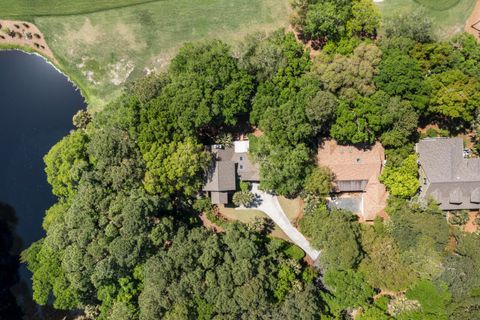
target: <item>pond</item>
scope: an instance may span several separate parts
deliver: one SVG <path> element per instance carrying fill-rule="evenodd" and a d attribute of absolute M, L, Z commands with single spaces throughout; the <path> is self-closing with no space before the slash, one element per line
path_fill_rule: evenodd
<path fill-rule="evenodd" d="M 80 109 L 85 107 L 85 103 L 79 91 L 62 74 L 40 57 L 16 51 L 0 51 L 0 225 L 6 222 L 11 225 L 15 236 L 15 241 L 12 245 L 18 252 L 41 238 L 44 234 L 42 227 L 42 220 L 45 212 L 55 201 L 45 176 L 43 158 L 51 147 L 72 129 L 72 117 Z M 21 265 L 19 272 L 23 288 L 30 288 L 30 273 Z M 6 242 L 0 240 L 0 251 Z M 16 300 L 29 299 L 22 296 Z"/>

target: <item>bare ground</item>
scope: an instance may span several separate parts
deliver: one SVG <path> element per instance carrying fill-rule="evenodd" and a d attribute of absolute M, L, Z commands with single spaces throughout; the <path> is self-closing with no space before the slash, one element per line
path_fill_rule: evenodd
<path fill-rule="evenodd" d="M 43 33 L 33 24 L 29 22 L 13 20 L 0 20 L 0 47 L 10 47 L 8 46 L 26 48 L 38 53 L 54 63 L 59 64 L 46 42 Z"/>

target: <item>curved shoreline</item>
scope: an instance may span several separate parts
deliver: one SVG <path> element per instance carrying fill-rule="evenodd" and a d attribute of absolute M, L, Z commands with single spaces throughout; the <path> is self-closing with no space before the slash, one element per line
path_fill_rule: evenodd
<path fill-rule="evenodd" d="M 7 47 L 2 47 L 0 44 L 0 51 L 16 51 L 24 53 L 30 55 L 34 55 L 43 58 L 44 61 L 50 65 L 58 72 L 64 76 L 67 80 L 69 82 L 74 86 L 75 90 L 79 92 L 84 100 L 84 101 L 88 106 L 88 100 L 84 92 L 81 88 L 75 81 L 71 79 L 71 77 L 58 66 L 56 64 L 40 53 L 36 51 L 32 51 L 28 50 L 30 48 L 26 48 L 21 46 L 13 46 L 9 48 Z"/>
<path fill-rule="evenodd" d="M 26 21 L 14 20 L 4 20 L 0 20 L 0 51 L 20 51 L 29 54 L 36 55 L 43 58 L 46 62 L 52 66 L 60 73 L 65 76 L 70 83 L 79 91 L 85 102 L 88 105 L 89 100 L 85 90 L 64 71 L 58 59 L 54 56 L 53 52 L 46 42 L 44 34 L 41 31 L 34 23 Z M 7 31 L 11 31 L 14 35 L 13 37 L 9 35 Z M 29 34 L 30 38 L 27 38 L 27 33 Z"/>

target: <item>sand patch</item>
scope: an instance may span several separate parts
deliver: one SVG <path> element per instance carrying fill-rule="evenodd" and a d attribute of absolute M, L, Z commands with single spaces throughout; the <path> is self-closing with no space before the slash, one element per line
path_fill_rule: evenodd
<path fill-rule="evenodd" d="M 16 47 L 25 48 L 40 54 L 52 62 L 58 65 L 58 62 L 54 56 L 53 53 L 45 41 L 43 33 L 32 23 L 23 21 L 5 20 L 0 20 L 0 45 Z"/>
<path fill-rule="evenodd" d="M 472 13 L 468 19 L 467 19 L 464 30 L 468 33 L 469 33 L 476 37 L 477 40 L 480 40 L 480 1 L 477 1 Z"/>

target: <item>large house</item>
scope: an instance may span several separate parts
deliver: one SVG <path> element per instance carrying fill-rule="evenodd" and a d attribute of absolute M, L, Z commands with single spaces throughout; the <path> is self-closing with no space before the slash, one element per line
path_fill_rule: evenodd
<path fill-rule="evenodd" d="M 250 160 L 250 156 L 248 152 L 249 148 L 249 140 L 235 141 L 232 146 L 225 146 L 220 144 L 208 146 L 213 155 L 212 162 L 206 176 L 203 191 L 209 195 L 213 204 L 226 204 L 230 202 L 230 197 L 237 189 L 237 181 L 255 182 L 259 182 L 259 167 Z"/>
<path fill-rule="evenodd" d="M 319 165 L 329 167 L 334 175 L 334 182 L 336 197 L 338 199 L 332 199 L 332 203 L 337 207 L 351 210 L 366 221 L 370 221 L 383 212 L 386 205 L 388 194 L 384 185 L 380 183 L 379 178 L 383 168 L 385 160 L 384 149 L 378 141 L 375 145 L 362 147 L 339 145 L 335 140 L 325 140 L 319 149 L 317 156 Z"/>
<path fill-rule="evenodd" d="M 437 201 L 442 210 L 476 210 L 480 209 L 480 158 L 468 158 L 464 152 L 463 140 L 460 138 L 430 138 L 421 140 L 416 146 L 416 150 L 419 156 L 419 163 L 420 167 L 419 172 L 421 189 L 420 196 L 424 198 L 431 197 Z"/>

